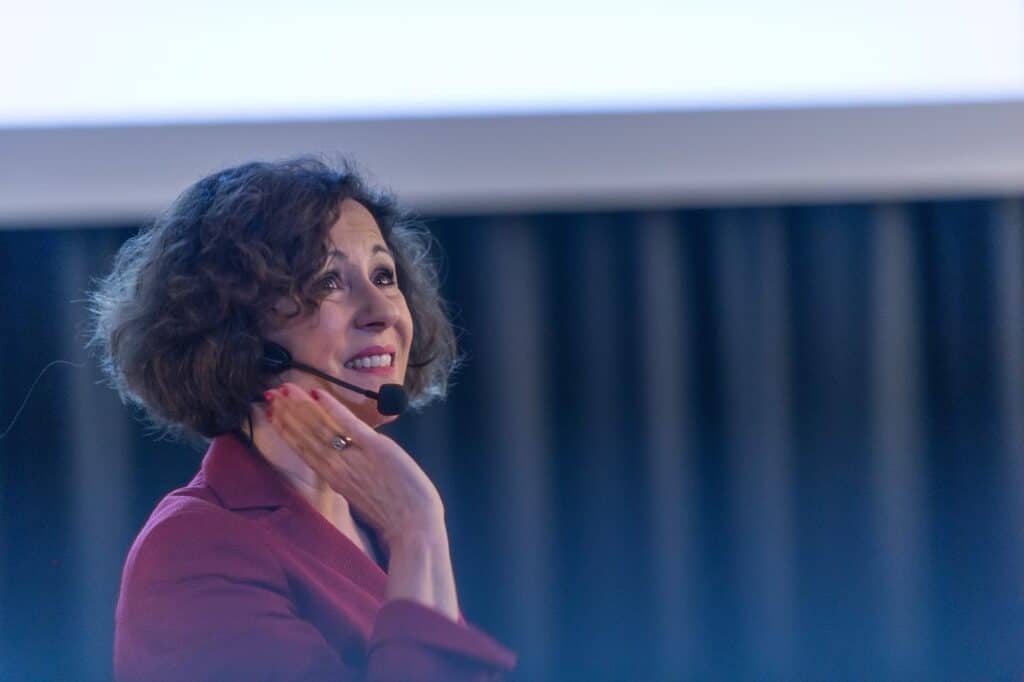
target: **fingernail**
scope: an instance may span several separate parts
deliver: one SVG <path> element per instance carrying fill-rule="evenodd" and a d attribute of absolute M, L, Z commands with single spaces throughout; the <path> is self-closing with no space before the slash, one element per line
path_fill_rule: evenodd
<path fill-rule="evenodd" d="M 288 386 L 281 386 L 280 391 L 284 396 L 288 396 L 289 395 L 289 391 L 287 387 Z"/>
<path fill-rule="evenodd" d="M 266 416 L 269 420 L 272 416 L 272 411 L 268 406 L 265 411 Z"/>
<path fill-rule="evenodd" d="M 265 401 L 269 403 L 273 400 L 274 396 L 273 392 L 270 390 L 266 390 L 263 395 L 265 400 Z"/>
<path fill-rule="evenodd" d="M 319 400 L 319 394 L 317 390 L 315 389 L 311 389 L 310 392 L 311 397 L 315 400 Z"/>

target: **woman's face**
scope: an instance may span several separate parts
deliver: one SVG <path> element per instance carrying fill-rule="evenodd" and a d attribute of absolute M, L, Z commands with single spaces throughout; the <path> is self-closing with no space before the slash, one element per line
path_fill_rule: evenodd
<path fill-rule="evenodd" d="M 363 205 L 352 199 L 342 201 L 339 218 L 330 230 L 331 256 L 316 280 L 323 296 L 318 313 L 281 323 L 265 337 L 288 348 L 294 359 L 349 382 L 376 391 L 384 383 L 403 384 L 413 337 L 412 317 L 404 296 L 398 286 L 395 264 L 375 219 Z M 297 370 L 288 370 L 280 378 L 304 387 L 329 391 L 365 422 L 375 428 L 398 417 L 381 415 L 374 400 Z"/>

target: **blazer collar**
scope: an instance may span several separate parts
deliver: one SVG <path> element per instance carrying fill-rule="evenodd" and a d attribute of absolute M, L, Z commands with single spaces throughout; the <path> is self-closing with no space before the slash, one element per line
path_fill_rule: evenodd
<path fill-rule="evenodd" d="M 243 434 L 225 433 L 214 438 L 202 460 L 201 471 L 203 479 L 229 509 L 235 510 L 253 508 L 271 508 L 290 505 L 296 493 L 288 488 L 287 484 L 271 464 L 257 453 L 254 447 Z"/>

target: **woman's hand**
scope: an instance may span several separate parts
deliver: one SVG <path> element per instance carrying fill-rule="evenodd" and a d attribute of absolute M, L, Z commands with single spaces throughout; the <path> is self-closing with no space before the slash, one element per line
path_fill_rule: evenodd
<path fill-rule="evenodd" d="M 392 439 L 374 430 L 326 391 L 314 389 L 308 392 L 291 382 L 265 393 L 268 419 L 283 439 L 315 472 L 326 480 L 331 488 L 347 500 L 355 513 L 375 530 L 388 551 L 396 539 L 419 535 L 432 537 L 444 527 L 443 503 L 436 487 L 410 455 Z M 339 451 L 332 447 L 332 440 L 338 435 L 350 437 L 353 443 Z"/>
<path fill-rule="evenodd" d="M 444 520 L 443 504 L 436 488 L 412 457 L 390 438 L 377 432 L 326 391 L 314 389 L 308 393 L 295 384 L 287 383 L 266 393 L 268 419 L 286 443 L 318 474 L 326 480 L 332 489 L 346 498 L 353 512 L 374 528 L 388 556 L 388 599 L 412 599 L 440 611 L 455 621 L 459 621 L 459 609 Z M 339 451 L 330 444 L 338 435 L 350 437 L 353 443 Z"/>

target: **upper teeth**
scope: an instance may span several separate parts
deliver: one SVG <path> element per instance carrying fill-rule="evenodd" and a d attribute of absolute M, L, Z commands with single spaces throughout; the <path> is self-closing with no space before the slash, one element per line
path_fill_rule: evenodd
<path fill-rule="evenodd" d="M 343 365 L 348 368 L 366 368 L 373 367 L 390 366 L 392 362 L 392 356 L 389 354 L 384 354 L 380 355 L 374 355 L 361 357 L 347 362 Z"/>

